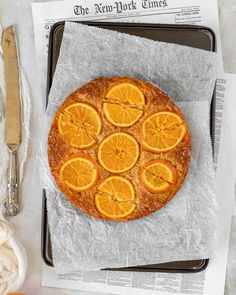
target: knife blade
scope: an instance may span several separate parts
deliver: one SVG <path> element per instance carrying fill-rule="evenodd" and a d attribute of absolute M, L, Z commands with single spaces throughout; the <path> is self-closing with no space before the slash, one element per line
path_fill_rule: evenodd
<path fill-rule="evenodd" d="M 10 162 L 8 180 L 8 194 L 7 199 L 5 205 L 6 213 L 11 216 L 15 216 L 19 212 L 18 189 L 17 153 L 18 149 L 21 140 L 21 105 L 20 82 L 19 69 L 18 56 L 17 45 L 14 28 L 12 25 L 3 31 L 2 38 L 3 57 L 4 63 L 4 68 L 6 91 L 6 105 L 5 109 L 6 121 L 5 137 L 6 143 L 9 149 L 10 155 Z"/>

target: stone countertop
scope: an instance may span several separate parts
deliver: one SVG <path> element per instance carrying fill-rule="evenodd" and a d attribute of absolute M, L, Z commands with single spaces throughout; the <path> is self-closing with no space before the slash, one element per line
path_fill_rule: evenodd
<path fill-rule="evenodd" d="M 18 216 L 11 219 L 17 235 L 26 249 L 28 256 L 28 271 L 26 280 L 21 291 L 27 294 L 42 295 L 49 295 L 54 294 L 61 295 L 88 294 L 86 292 L 46 288 L 41 288 L 41 270 L 42 262 L 40 250 L 41 236 L 41 193 L 39 183 L 40 176 L 38 175 L 37 162 L 37 155 L 38 147 L 35 135 L 40 127 L 40 119 L 37 115 L 37 98 L 41 97 L 40 90 L 37 80 L 37 76 L 34 49 L 32 20 L 30 4 L 35 1 L 31 0 L 0 0 L 0 21 L 4 27 L 8 25 L 13 24 L 17 26 L 17 31 L 21 56 L 21 63 L 26 73 L 31 90 L 32 100 L 32 116 L 35 120 L 32 120 L 30 151 L 25 173 L 28 175 L 33 175 L 33 178 L 29 177 L 25 178 L 22 187 L 22 205 L 24 209 Z M 236 0 L 219 0 L 220 21 L 224 63 L 225 71 L 229 73 L 236 73 L 236 59 L 235 55 L 236 41 Z M 236 295 L 236 217 L 233 217 L 232 224 L 230 246 L 229 257 L 228 262 L 225 295 Z M 24 229 L 21 225 L 24 224 Z"/>

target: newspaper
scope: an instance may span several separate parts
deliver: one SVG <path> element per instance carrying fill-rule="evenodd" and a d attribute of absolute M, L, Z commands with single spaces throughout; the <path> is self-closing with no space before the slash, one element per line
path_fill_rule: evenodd
<path fill-rule="evenodd" d="M 189 294 L 206 295 L 211 294 L 220 295 L 224 293 L 225 278 L 233 201 L 233 189 L 229 189 L 234 181 L 233 174 L 218 172 L 230 167 L 225 163 L 229 163 L 234 152 L 229 152 L 226 144 L 220 146 L 220 137 L 224 138 L 224 144 L 228 139 L 232 130 L 222 127 L 223 110 L 224 100 L 228 102 L 227 89 L 231 89 L 235 77 L 220 74 L 217 83 L 215 120 L 216 118 L 215 143 L 214 149 L 215 155 L 215 167 L 218 179 L 218 192 L 217 196 L 220 206 L 221 222 L 221 228 L 224 239 L 220 239 L 217 254 L 211 261 L 206 271 L 194 274 L 137 273 L 133 272 L 87 272 L 65 275 L 57 275 L 54 269 L 43 264 L 42 285 L 47 286 L 80 290 L 103 292 L 118 294 L 145 294 L 159 294 Z M 47 48 L 50 29 L 54 23 L 62 20 L 83 21 L 117 21 L 151 23 L 188 24 L 196 24 L 211 27 L 216 35 L 219 54 L 222 54 L 221 47 L 217 1 L 213 0 L 206 1 L 202 0 L 171 0 L 113 1 L 109 0 L 105 1 L 82 0 L 78 1 L 70 0 L 58 2 L 38 3 L 32 4 L 32 8 L 35 34 L 36 57 L 43 88 L 46 89 Z M 222 165 L 217 170 L 218 162 Z M 218 71 L 222 73 L 222 66 Z M 229 123 L 225 122 L 224 127 Z"/>
<path fill-rule="evenodd" d="M 236 146 L 236 118 L 235 114 L 236 106 L 236 88 L 235 75 L 228 75 L 227 81 L 228 79 L 227 96 L 227 100 L 228 100 L 226 105 L 225 116 L 227 116 L 228 124 L 229 125 L 227 125 L 230 130 L 231 138 L 230 136 L 232 146 Z M 234 172 L 235 186 L 235 190 L 234 195 L 235 199 L 234 206 L 234 210 L 233 215 L 236 216 L 236 167 Z M 235 168 L 236 166 L 236 149 L 234 149 L 234 153 L 232 156 L 231 161 L 233 161 Z"/>
<path fill-rule="evenodd" d="M 177 24 L 183 24 L 200 25 L 210 27 L 214 31 L 217 41 L 217 50 L 222 57 L 222 50 L 220 34 L 219 23 L 217 0 L 153 0 L 125 0 L 121 1 L 109 0 L 103 0 L 99 1 L 95 0 L 69 0 L 65 1 L 36 3 L 32 3 L 32 11 L 33 17 L 35 38 L 36 58 L 39 75 L 41 78 L 42 89 L 44 94 L 46 87 L 47 65 L 47 52 L 50 30 L 53 24 L 60 21 L 98 21 L 131 22 Z M 223 62 L 219 70 L 223 72 Z"/>

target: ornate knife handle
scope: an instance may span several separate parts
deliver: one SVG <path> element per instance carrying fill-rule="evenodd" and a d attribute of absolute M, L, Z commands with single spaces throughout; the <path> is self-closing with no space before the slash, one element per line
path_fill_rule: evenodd
<path fill-rule="evenodd" d="M 13 149 L 9 148 L 10 154 L 10 167 L 9 171 L 8 188 L 8 192 L 7 199 L 5 205 L 5 207 L 7 215 L 11 216 L 15 216 L 19 212 L 18 193 L 18 182 L 17 163 L 17 149 Z"/>

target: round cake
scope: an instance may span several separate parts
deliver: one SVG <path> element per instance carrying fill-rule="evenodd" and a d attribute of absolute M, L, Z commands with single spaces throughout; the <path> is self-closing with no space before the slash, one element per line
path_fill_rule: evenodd
<path fill-rule="evenodd" d="M 88 214 L 96 218 L 115 221 L 131 221 L 148 215 L 160 209 L 171 200 L 181 187 L 187 174 L 191 155 L 191 138 L 186 122 L 178 107 L 160 89 L 148 82 L 129 77 L 109 77 L 95 79 L 75 91 L 66 98 L 54 116 L 48 138 L 48 161 L 53 176 L 60 190 L 73 205 Z"/>

